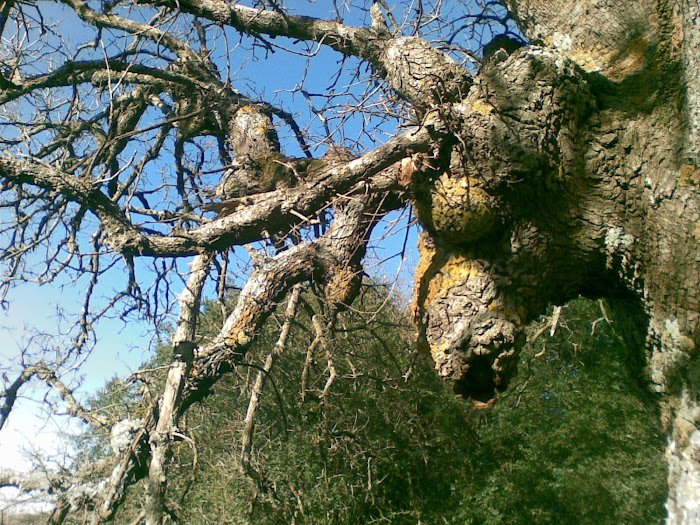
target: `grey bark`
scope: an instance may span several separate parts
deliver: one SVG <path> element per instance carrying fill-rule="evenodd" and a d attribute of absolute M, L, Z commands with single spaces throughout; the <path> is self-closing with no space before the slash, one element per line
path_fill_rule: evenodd
<path fill-rule="evenodd" d="M 193 365 L 196 331 L 202 293 L 214 257 L 210 254 L 204 254 L 195 258 L 190 267 L 190 276 L 185 287 L 180 296 L 180 312 L 176 332 L 173 338 L 173 360 L 169 368 L 164 389 L 160 399 L 157 422 L 150 433 L 149 442 L 151 450 L 151 459 L 146 490 L 145 505 L 146 525 L 156 525 L 161 523 L 166 510 L 165 505 L 165 493 L 167 486 L 167 465 L 173 435 L 177 428 L 180 404 L 185 385 Z"/>

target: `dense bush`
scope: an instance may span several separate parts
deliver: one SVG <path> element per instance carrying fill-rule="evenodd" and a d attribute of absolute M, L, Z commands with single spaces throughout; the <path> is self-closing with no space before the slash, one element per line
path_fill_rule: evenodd
<path fill-rule="evenodd" d="M 518 377 L 491 410 L 477 410 L 434 374 L 429 357 L 412 353 L 412 328 L 401 308 L 386 302 L 381 288 L 367 287 L 354 310 L 343 312 L 325 350 L 319 347 L 309 369 L 303 397 L 300 387 L 308 350 L 314 335 L 309 317 L 324 308 L 311 294 L 302 295 L 302 307 L 292 331 L 289 346 L 270 373 L 256 426 L 253 465 L 263 478 L 256 483 L 240 470 L 240 437 L 252 380 L 276 339 L 281 319 L 271 318 L 245 364 L 216 386 L 214 394 L 188 412 L 181 425 L 189 437 L 178 445 L 169 489 L 171 506 L 182 523 L 329 524 L 400 523 L 509 524 L 650 524 L 662 522 L 666 483 L 656 403 L 639 382 L 637 349 L 629 349 L 616 331 L 616 321 L 607 322 L 597 302 L 579 299 L 564 307 L 555 337 L 549 337 L 549 317 L 532 324 L 529 343 L 523 352 Z M 117 522 L 128 523 L 138 509 L 138 498 L 131 498 L 119 513 Z M 338 376 L 326 396 L 322 393 L 328 379 L 327 350 L 331 355 Z M 219 322 L 219 308 L 207 304 L 203 328 Z M 106 389 L 105 399 L 113 403 L 113 388 Z M 166 358 L 159 355 L 150 366 Z"/>

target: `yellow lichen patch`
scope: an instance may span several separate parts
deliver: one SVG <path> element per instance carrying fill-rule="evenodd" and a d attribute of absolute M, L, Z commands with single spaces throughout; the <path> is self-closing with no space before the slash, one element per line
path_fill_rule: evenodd
<path fill-rule="evenodd" d="M 495 109 L 492 105 L 482 100 L 478 100 L 473 103 L 472 109 L 476 112 L 484 116 L 488 116 Z"/>
<path fill-rule="evenodd" d="M 225 340 L 227 345 L 231 347 L 236 347 L 245 345 L 250 342 L 251 338 L 247 333 L 243 330 L 236 329 L 227 336 Z"/>
<path fill-rule="evenodd" d="M 239 109 L 237 113 L 241 114 L 254 113 L 258 112 L 257 108 L 253 105 L 249 104 Z"/>
<path fill-rule="evenodd" d="M 412 312 L 414 321 L 420 320 L 422 303 L 427 292 L 427 286 L 435 271 L 435 261 L 437 257 L 438 250 L 433 240 L 427 232 L 423 231 L 420 235 L 418 240 L 419 260 L 415 272 L 415 278 L 416 282 L 414 300 L 412 308 Z"/>
<path fill-rule="evenodd" d="M 462 285 L 469 280 L 477 276 L 482 270 L 480 266 L 468 256 L 459 254 L 451 254 L 447 261 L 429 281 L 425 301 L 427 305 L 445 297 L 455 288 Z"/>
<path fill-rule="evenodd" d="M 415 272 L 417 281 L 422 281 L 432 264 L 434 259 L 438 252 L 438 250 L 433 240 L 427 232 L 421 232 L 418 241 L 419 257 L 419 261 Z"/>
<path fill-rule="evenodd" d="M 432 358 L 433 362 L 439 362 L 444 361 L 449 354 L 451 349 L 448 345 L 436 345 L 434 346 L 428 345 L 429 350 L 431 358 Z M 438 370 L 439 373 L 442 370 Z"/>
<path fill-rule="evenodd" d="M 568 58 L 574 62 L 587 72 L 600 72 L 612 80 L 621 81 L 642 69 L 646 65 L 645 52 L 649 45 L 648 39 L 640 37 L 630 41 L 624 50 L 615 51 L 600 45 L 591 47 L 575 47 L 562 53 Z"/>
<path fill-rule="evenodd" d="M 494 312 L 499 311 L 503 311 L 504 307 L 502 303 L 503 302 L 498 299 L 496 299 L 489 303 L 488 308 L 489 310 Z"/>
<path fill-rule="evenodd" d="M 447 174 L 443 174 L 436 182 L 431 194 L 431 222 L 435 231 L 451 242 L 460 243 L 467 243 L 482 237 L 490 232 L 495 223 L 496 215 L 492 204 L 493 199 L 485 190 L 480 187 L 474 178 L 466 177 L 451 177 Z"/>
<path fill-rule="evenodd" d="M 358 273 L 348 266 L 336 266 L 332 271 L 332 275 L 325 289 L 325 295 L 328 302 L 333 305 L 349 304 L 359 284 L 359 277 Z"/>
<path fill-rule="evenodd" d="M 606 68 L 610 55 L 609 53 L 605 54 L 602 50 L 586 48 L 576 48 L 565 54 L 573 61 L 586 72 L 600 72 Z"/>

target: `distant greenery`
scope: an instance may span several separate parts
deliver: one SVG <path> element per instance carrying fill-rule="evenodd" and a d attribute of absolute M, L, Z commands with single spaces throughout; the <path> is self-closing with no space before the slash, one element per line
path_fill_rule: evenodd
<path fill-rule="evenodd" d="M 305 294 L 287 351 L 278 359 L 267 383 L 255 433 L 254 464 L 265 480 L 258 486 L 240 468 L 240 437 L 253 379 L 276 338 L 282 318 L 272 317 L 249 356 L 247 364 L 216 385 L 215 393 L 186 414 L 182 426 L 192 440 L 181 442 L 176 450 L 169 487 L 171 506 L 183 524 L 379 524 L 652 524 L 662 522 L 666 486 L 663 444 L 655 401 L 638 382 L 637 352 L 628 348 L 618 334 L 617 321 L 607 322 L 597 302 L 578 298 L 563 309 L 555 337 L 549 338 L 549 318 L 532 324 L 530 338 L 539 330 L 540 336 L 523 350 L 518 376 L 492 410 L 480 411 L 458 396 L 435 375 L 428 356 L 412 354 L 412 329 L 404 311 L 388 300 L 382 287 L 366 287 L 354 310 L 342 313 L 329 346 L 338 376 L 324 404 L 322 392 L 328 376 L 325 349 L 317 350 L 307 381 L 307 391 L 302 402 L 301 379 L 307 351 L 314 336 L 309 316 L 324 308 L 311 294 Z M 117 523 L 130 523 L 138 509 L 139 497 L 130 498 L 117 516 Z M 216 304 L 205 305 L 203 333 L 221 321 Z M 98 403 L 114 403 L 115 387 L 108 387 Z M 166 361 L 164 346 L 149 367 Z"/>

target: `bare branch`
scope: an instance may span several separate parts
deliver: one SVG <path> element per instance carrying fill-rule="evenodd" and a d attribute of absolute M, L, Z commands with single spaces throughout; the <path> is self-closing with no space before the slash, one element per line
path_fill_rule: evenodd
<path fill-rule="evenodd" d="M 117 204 L 102 193 L 93 182 L 70 175 L 53 166 L 32 158 L 20 159 L 7 152 L 0 156 L 0 175 L 13 182 L 31 184 L 65 196 L 89 209 L 99 218 L 107 234 L 108 241 L 115 251 L 127 255 L 178 257 L 192 255 L 206 249 L 219 250 L 260 240 L 264 230 L 280 231 L 300 222 L 297 214 L 312 215 L 324 206 L 333 195 L 350 191 L 356 185 L 365 183 L 374 191 L 385 191 L 396 186 L 396 181 L 381 172 L 402 158 L 418 151 L 429 151 L 432 141 L 430 132 L 425 127 L 404 134 L 357 159 L 342 165 L 334 166 L 294 188 L 287 188 L 248 197 L 241 201 L 241 209 L 187 232 L 182 231 L 170 237 L 150 235 L 131 223 Z"/>
<path fill-rule="evenodd" d="M 275 358 L 281 355 L 285 351 L 288 337 L 292 322 L 295 316 L 301 291 L 301 285 L 294 285 L 284 316 L 284 322 L 277 341 L 272 350 L 267 356 L 262 368 L 258 372 L 252 387 L 250 398 L 245 418 L 243 422 L 244 426 L 241 439 L 241 463 L 243 470 L 258 486 L 259 490 L 264 491 L 264 476 L 251 464 L 251 452 L 253 441 L 256 414 L 259 408 L 265 382 L 273 366 Z"/>
<path fill-rule="evenodd" d="M 427 109 L 433 103 L 439 103 L 448 98 L 462 98 L 466 93 L 470 84 L 468 72 L 456 65 L 454 61 L 420 38 L 410 37 L 392 38 L 387 32 L 379 31 L 375 28 L 359 28 L 309 17 L 291 15 L 277 11 L 252 8 L 220 0 L 188 0 L 175 4 L 166 0 L 140 0 L 144 4 L 168 6 L 233 27 L 242 32 L 253 35 L 285 36 L 296 39 L 322 43 L 348 56 L 356 56 L 370 62 L 379 73 L 399 94 L 418 108 Z"/>
<path fill-rule="evenodd" d="M 2 392 L 2 405 L 0 405 L 0 428 L 1 430 L 11 412 L 20 390 L 22 386 L 31 380 L 39 371 L 36 367 L 29 366 L 23 369 L 22 373 Z"/>

